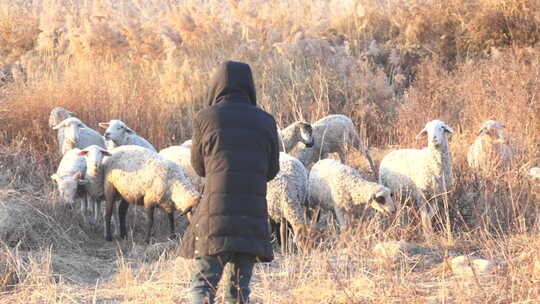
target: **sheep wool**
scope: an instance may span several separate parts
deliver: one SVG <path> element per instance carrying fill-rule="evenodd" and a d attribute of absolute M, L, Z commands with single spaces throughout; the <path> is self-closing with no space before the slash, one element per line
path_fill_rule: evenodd
<path fill-rule="evenodd" d="M 191 152 L 190 147 L 185 143 L 179 146 L 173 146 L 163 149 L 158 153 L 164 158 L 174 162 L 181 167 L 184 172 L 191 183 L 200 191 L 202 189 L 205 180 L 196 173 L 191 164 Z M 191 141 L 188 142 L 191 144 Z"/>
<path fill-rule="evenodd" d="M 86 167 L 85 159 L 79 155 L 80 149 L 74 149 L 67 152 L 62 158 L 57 169 L 56 173 L 51 176 L 51 178 L 56 184 L 62 199 L 66 202 L 72 204 L 77 200 L 82 200 L 81 209 L 83 213 L 87 211 L 86 200 L 86 194 L 81 185 L 87 181 L 84 179 Z"/>
<path fill-rule="evenodd" d="M 142 204 L 149 212 L 149 225 L 147 233 L 147 243 L 151 234 L 153 207 L 158 206 L 171 215 L 171 233 L 175 232 L 172 214 L 174 210 L 186 211 L 199 200 L 200 195 L 186 177 L 183 171 L 177 164 L 162 157 L 158 154 L 140 146 L 129 145 L 118 147 L 111 151 L 111 156 L 106 158 L 103 162 L 104 186 L 105 197 L 108 204 L 112 204 L 117 193 L 125 202 L 133 204 Z M 106 219 L 108 228 L 106 229 L 107 239 L 111 240 L 110 229 L 110 214 L 107 214 Z M 119 211 L 121 224 L 126 214 Z M 121 227 L 121 235 L 125 236 L 125 227 Z"/>
<path fill-rule="evenodd" d="M 283 129 L 279 132 L 280 142 L 280 151 L 289 153 L 299 143 L 303 143 L 305 147 L 312 147 L 314 143 L 312 126 L 306 122 L 297 121 L 287 127 Z"/>
<path fill-rule="evenodd" d="M 469 148 L 467 155 L 467 162 L 470 167 L 481 171 L 481 173 L 488 173 L 492 170 L 496 170 L 507 167 L 511 162 L 513 154 L 512 148 L 506 142 L 504 134 L 504 124 L 493 120 L 489 120 L 484 123 L 480 129 L 477 137 L 474 142 Z"/>
<path fill-rule="evenodd" d="M 530 169 L 528 173 L 531 180 L 535 181 L 540 184 L 540 167 L 534 167 Z"/>
<path fill-rule="evenodd" d="M 76 113 L 66 110 L 65 108 L 61 107 L 57 107 L 53 108 L 50 113 L 49 120 L 49 127 L 53 127 L 57 125 L 64 120 L 70 117 Z"/>
<path fill-rule="evenodd" d="M 101 202 L 104 198 L 103 181 L 102 168 L 101 164 L 104 157 L 112 155 L 101 147 L 95 145 L 91 145 L 78 153 L 78 155 L 83 156 L 86 162 L 86 169 L 85 178 L 88 182 L 85 186 L 85 188 L 90 205 L 93 209 L 94 217 L 96 224 L 101 217 Z M 114 212 L 115 219 L 115 223 L 118 223 L 118 216 L 117 212 Z"/>
<path fill-rule="evenodd" d="M 341 161 L 345 162 L 345 154 L 348 148 L 353 147 L 358 149 L 362 146 L 360 137 L 351 119 L 345 115 L 337 114 L 333 114 L 325 117 L 312 124 L 313 132 L 313 139 L 314 145 L 310 148 L 308 147 L 297 149 L 291 153 L 296 157 L 307 167 L 318 160 L 326 158 L 329 153 L 338 153 Z M 370 164 L 372 170 L 376 170 L 373 162 L 366 148 L 363 152 Z"/>
<path fill-rule="evenodd" d="M 49 127 L 53 128 L 54 127 L 64 120 L 72 116 L 75 113 L 65 109 L 62 107 L 56 107 L 52 109 L 49 118 L 49 122 L 48 120 Z M 63 156 L 62 145 L 64 137 L 64 130 L 65 129 L 61 128 L 57 130 L 57 143 L 59 147 L 59 151 Z"/>
<path fill-rule="evenodd" d="M 282 218 L 290 223 L 296 236 L 306 229 L 307 223 L 305 217 L 305 202 L 307 198 L 307 192 L 308 174 L 307 170 L 301 162 L 295 158 L 283 152 L 280 152 L 280 170 L 275 178 L 267 184 L 267 193 L 266 197 L 268 204 L 268 211 L 270 219 L 280 224 Z M 282 243 L 284 241 L 282 235 Z"/>
<path fill-rule="evenodd" d="M 330 159 L 325 159 L 315 163 L 310 172 L 309 179 L 309 202 L 310 206 L 319 206 L 325 210 L 334 211 L 341 229 L 346 229 L 349 223 L 347 214 L 353 212 L 355 206 L 362 204 L 366 204 L 379 211 L 387 215 L 395 211 L 395 207 L 390 190 L 385 186 L 372 182 L 366 181 L 358 171 L 336 160 Z"/>
<path fill-rule="evenodd" d="M 96 131 L 90 128 L 79 119 L 75 117 L 70 117 L 57 124 L 53 129 L 58 131 L 58 136 L 61 153 L 63 154 L 75 148 L 82 149 L 92 145 L 96 145 L 105 148 L 105 143 L 103 137 Z"/>
<path fill-rule="evenodd" d="M 420 209 L 423 227 L 426 231 L 431 230 L 431 220 L 437 209 L 437 205 L 428 203 L 434 198 L 448 192 L 452 187 L 452 164 L 451 155 L 446 134 L 452 134 L 453 132 L 445 123 L 439 120 L 434 120 L 427 123 L 423 130 L 418 134 L 417 139 L 419 139 L 427 136 L 428 142 L 428 146 L 422 149 L 402 149 L 393 151 L 386 155 L 381 162 L 379 170 L 379 183 L 388 187 L 395 193 L 402 191 L 409 191 Z"/>
<path fill-rule="evenodd" d="M 154 146 L 144 138 L 136 134 L 135 131 L 128 127 L 127 124 L 120 120 L 112 120 L 107 123 L 99 123 L 99 126 L 106 129 L 104 136 L 107 143 L 107 148 L 110 149 L 125 145 L 135 145 L 143 147 L 148 149 L 154 152 L 158 152 L 157 151 Z"/>

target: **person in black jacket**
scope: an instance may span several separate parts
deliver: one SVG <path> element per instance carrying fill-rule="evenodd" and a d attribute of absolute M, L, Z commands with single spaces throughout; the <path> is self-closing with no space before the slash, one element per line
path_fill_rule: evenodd
<path fill-rule="evenodd" d="M 267 182 L 273 179 L 279 171 L 279 150 L 277 128 L 273 117 L 256 106 L 256 96 L 252 73 L 248 64 L 229 61 L 221 65 L 213 77 L 208 96 L 209 106 L 197 113 L 194 119 L 191 153 L 191 163 L 198 175 L 206 178 L 202 199 L 194 208 L 189 227 L 183 239 L 181 255 L 187 258 L 195 258 L 195 267 L 191 290 L 193 303 L 213 303 L 217 285 L 222 275 L 224 267 L 228 262 L 232 264 L 228 273 L 227 302 L 232 303 L 246 303 L 250 294 L 249 284 L 255 262 L 270 262 L 273 258 L 266 200 Z"/>

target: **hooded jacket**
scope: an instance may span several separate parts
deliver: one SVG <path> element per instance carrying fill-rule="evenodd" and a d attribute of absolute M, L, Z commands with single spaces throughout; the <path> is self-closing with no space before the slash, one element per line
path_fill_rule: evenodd
<path fill-rule="evenodd" d="M 228 252 L 236 252 L 256 255 L 259 261 L 271 261 L 273 257 L 268 220 L 266 196 L 266 183 L 275 177 L 279 170 L 279 151 L 277 130 L 274 118 L 256 106 L 256 93 L 250 66 L 244 63 L 228 61 L 221 66 L 214 76 L 208 94 L 208 107 L 197 113 L 194 119 L 191 153 L 191 163 L 198 175 L 207 178 L 202 199 L 193 211 L 193 217 L 183 240 L 181 255 L 188 258 L 212 255 Z"/>

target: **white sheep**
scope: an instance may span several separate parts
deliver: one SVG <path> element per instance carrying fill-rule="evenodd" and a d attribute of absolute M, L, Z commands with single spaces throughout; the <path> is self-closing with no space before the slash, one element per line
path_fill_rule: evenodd
<path fill-rule="evenodd" d="M 416 136 L 418 140 L 427 136 L 428 146 L 422 149 L 402 149 L 393 151 L 386 155 L 381 162 L 379 170 L 379 183 L 389 187 L 393 193 L 409 192 L 419 208 L 423 228 L 426 233 L 432 231 L 431 219 L 438 210 L 437 203 L 431 201 L 436 198 L 449 192 L 452 187 L 452 163 L 447 134 L 453 134 L 452 130 L 445 122 L 438 120 L 434 120 L 427 123 L 420 133 Z"/>
<path fill-rule="evenodd" d="M 280 142 L 282 143 L 280 146 L 280 151 L 288 153 L 299 143 L 303 143 L 307 148 L 313 147 L 314 142 L 313 135 L 313 131 L 312 127 L 308 122 L 298 121 L 293 123 L 279 132 Z"/>
<path fill-rule="evenodd" d="M 480 170 L 487 173 L 494 169 L 497 169 L 507 167 L 511 162 L 513 153 L 511 147 L 506 142 L 504 131 L 505 125 L 497 121 L 489 120 L 482 125 L 474 142 L 469 148 L 467 155 L 467 159 L 468 165 L 472 168 Z"/>
<path fill-rule="evenodd" d="M 109 150 L 113 148 L 125 145 L 135 145 L 144 147 L 154 152 L 158 152 L 157 151 L 152 144 L 142 137 L 138 135 L 121 120 L 112 120 L 107 123 L 99 123 L 99 126 L 106 129 L 104 136 L 107 142 L 107 147 Z"/>
<path fill-rule="evenodd" d="M 192 140 L 190 139 L 185 141 L 180 145 L 187 148 L 191 148 L 192 144 Z"/>
<path fill-rule="evenodd" d="M 126 238 L 125 218 L 129 204 L 144 205 L 147 216 L 147 226 L 146 243 L 150 240 L 153 223 L 153 215 L 155 207 L 159 206 L 168 214 L 171 236 L 174 237 L 174 210 L 187 211 L 198 202 L 200 195 L 189 181 L 180 167 L 172 161 L 167 160 L 156 153 L 140 146 L 129 145 L 118 147 L 111 151 L 111 155 L 103 160 L 103 180 L 105 200 L 107 204 L 105 220 L 106 228 L 106 240 L 111 241 L 112 237 L 110 227 L 110 223 L 115 199 L 123 199 L 118 207 L 120 227 L 120 237 Z"/>
<path fill-rule="evenodd" d="M 530 169 L 528 173 L 531 180 L 534 181 L 535 181 L 540 184 L 540 167 L 534 167 Z"/>
<path fill-rule="evenodd" d="M 26 77 L 27 77 L 25 69 L 18 63 L 13 63 L 15 64 L 10 64 L 3 66 L 0 67 L 0 88 L 8 83 L 19 81 L 26 81 Z"/>
<path fill-rule="evenodd" d="M 65 109 L 65 108 L 59 106 L 57 107 L 56 107 L 51 110 L 48 123 L 51 128 L 57 125 L 64 120 L 72 116 L 76 113 L 71 111 Z"/>
<path fill-rule="evenodd" d="M 83 149 L 91 145 L 97 145 L 104 148 L 105 144 L 103 137 L 97 132 L 86 125 L 79 119 L 75 117 L 69 117 L 52 128 L 59 132 L 59 138 L 61 153 L 64 154 L 70 150 L 76 148 Z M 60 131 L 62 134 L 60 137 Z"/>
<path fill-rule="evenodd" d="M 64 120 L 70 117 L 75 114 L 75 112 L 69 111 L 62 107 L 57 106 L 59 107 L 56 107 L 51 110 L 48 122 L 50 128 L 51 127 L 52 128 L 57 125 Z M 57 141 L 59 148 L 61 155 L 62 153 L 62 142 L 64 137 L 63 134 L 63 130 L 62 128 L 57 130 Z"/>
<path fill-rule="evenodd" d="M 101 207 L 101 203 L 104 199 L 104 194 L 102 172 L 101 164 L 104 158 L 112 154 L 100 146 L 95 145 L 91 145 L 78 153 L 78 155 L 84 159 L 86 164 L 85 179 L 88 182 L 84 185 L 87 195 L 88 204 L 93 207 L 93 213 L 95 224 L 102 218 Z M 116 226 L 119 222 L 117 212 L 114 212 Z"/>
<path fill-rule="evenodd" d="M 305 208 L 307 196 L 308 173 L 306 168 L 300 161 L 286 153 L 280 151 L 280 170 L 275 178 L 267 184 L 267 193 L 266 197 L 267 201 L 269 218 L 280 225 L 280 235 L 282 250 L 284 253 L 286 246 L 287 225 L 291 224 L 294 234 L 294 242 L 297 243 L 299 236 L 307 231 L 307 222 L 305 218 Z"/>
<path fill-rule="evenodd" d="M 81 211 L 84 215 L 87 210 L 87 206 L 86 193 L 83 187 L 88 182 L 84 178 L 86 170 L 86 166 L 85 159 L 77 154 L 81 151 L 78 149 L 72 149 L 65 154 L 62 158 L 55 174 L 51 175 L 51 178 L 56 184 L 61 197 L 65 203 L 74 204 L 78 199 L 81 203 Z"/>
<path fill-rule="evenodd" d="M 308 188 L 309 190 L 308 199 L 310 207 L 321 207 L 321 209 L 333 211 L 340 226 L 340 230 L 346 229 L 349 225 L 349 214 L 353 213 L 355 207 L 361 204 L 365 204 L 386 215 L 393 213 L 396 209 L 390 189 L 382 185 L 365 180 L 358 171 L 333 159 L 326 159 L 316 162 L 310 171 Z"/>
<path fill-rule="evenodd" d="M 191 183 L 196 187 L 198 191 L 201 191 L 205 181 L 205 179 L 197 174 L 193 168 L 191 164 L 191 140 L 185 142 L 181 145 L 177 146 L 171 146 L 167 148 L 160 150 L 159 155 L 169 160 L 174 162 L 180 166 L 184 172 Z"/>
<path fill-rule="evenodd" d="M 346 158 L 345 155 L 348 147 L 361 148 L 361 140 L 351 119 L 344 115 L 336 114 L 325 117 L 312 124 L 314 145 L 311 148 L 305 147 L 292 152 L 291 154 L 296 157 L 307 167 L 320 159 L 326 158 L 329 153 L 338 153 L 341 161 L 344 163 Z M 373 171 L 376 172 L 376 169 L 367 149 L 363 151 L 370 164 Z"/>

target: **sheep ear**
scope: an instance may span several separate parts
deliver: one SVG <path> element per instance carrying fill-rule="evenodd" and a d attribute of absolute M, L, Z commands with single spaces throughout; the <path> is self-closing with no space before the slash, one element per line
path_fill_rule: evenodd
<path fill-rule="evenodd" d="M 102 154 L 105 156 L 112 156 L 112 153 L 111 153 L 106 150 L 101 150 Z"/>
<path fill-rule="evenodd" d="M 126 126 L 126 132 L 129 133 L 135 133 L 132 129 Z"/>
<path fill-rule="evenodd" d="M 52 181 L 56 183 L 58 183 L 59 177 L 57 174 L 54 174 L 50 176 Z"/>
<path fill-rule="evenodd" d="M 484 127 L 480 128 L 481 129 L 477 132 L 477 136 L 478 136 L 486 132 L 486 128 Z"/>
<path fill-rule="evenodd" d="M 443 127 L 446 133 L 448 133 L 452 135 L 454 134 L 454 132 L 449 126 L 445 125 Z"/>
<path fill-rule="evenodd" d="M 99 127 L 106 129 L 108 128 L 110 124 L 109 123 L 105 123 L 101 122 L 102 123 L 98 123 Z"/>
<path fill-rule="evenodd" d="M 84 156 L 88 154 L 88 151 L 84 150 L 81 151 L 77 154 L 80 156 Z"/>
<path fill-rule="evenodd" d="M 55 126 L 52 127 L 53 130 L 57 130 L 63 127 L 64 126 L 63 122 L 61 122 Z"/>
<path fill-rule="evenodd" d="M 72 111 L 68 111 L 66 112 L 70 115 L 74 115 L 77 114 L 76 112 Z"/>
<path fill-rule="evenodd" d="M 426 135 L 427 137 L 427 131 L 425 128 L 417 134 L 416 139 L 418 140 L 423 139 Z"/>

